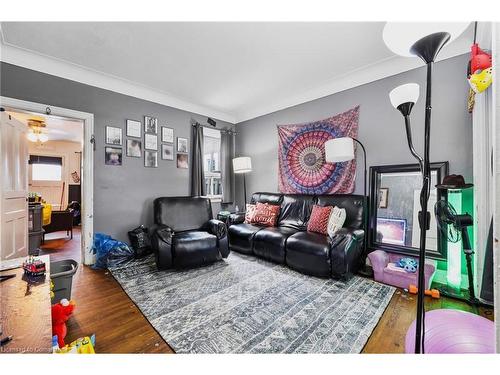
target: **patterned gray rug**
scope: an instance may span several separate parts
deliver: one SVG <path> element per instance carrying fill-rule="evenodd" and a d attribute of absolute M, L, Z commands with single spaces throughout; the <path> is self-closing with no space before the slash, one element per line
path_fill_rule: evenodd
<path fill-rule="evenodd" d="M 358 277 L 346 282 L 316 278 L 300 274 L 285 267 L 233 252 L 227 260 L 206 267 L 185 271 L 157 271 L 152 256 L 139 260 L 133 260 L 110 271 L 158 332 L 177 353 L 360 353 L 388 304 L 395 290 L 391 287 Z"/>

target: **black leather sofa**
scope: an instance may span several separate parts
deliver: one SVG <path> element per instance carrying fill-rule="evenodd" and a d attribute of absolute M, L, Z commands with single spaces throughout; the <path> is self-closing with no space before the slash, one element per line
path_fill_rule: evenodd
<path fill-rule="evenodd" d="M 252 195 L 251 204 L 258 202 L 272 204 L 281 206 L 277 227 L 266 227 L 244 223 L 244 215 L 231 215 L 228 222 L 229 249 L 246 254 L 251 254 L 276 263 L 285 264 L 289 267 L 302 273 L 320 277 L 332 277 L 347 280 L 358 270 L 364 258 L 362 253 L 364 237 L 363 222 L 363 195 L 323 195 L 319 196 L 305 195 L 281 194 L 260 192 Z M 317 233 L 307 232 L 307 224 L 314 204 L 322 206 L 336 206 L 346 209 L 346 220 L 343 227 L 333 238 Z"/>
<path fill-rule="evenodd" d="M 151 242 L 156 258 L 157 269 L 182 268 L 190 268 L 205 265 L 225 258 L 229 255 L 229 251 L 226 224 L 221 221 L 212 218 L 212 210 L 210 200 L 206 198 L 196 197 L 162 197 L 154 200 L 154 218 L 156 226 L 153 228 Z"/>

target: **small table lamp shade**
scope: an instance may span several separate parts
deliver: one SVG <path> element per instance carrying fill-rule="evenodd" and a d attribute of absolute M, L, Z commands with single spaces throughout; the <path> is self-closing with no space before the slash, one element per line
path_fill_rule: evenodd
<path fill-rule="evenodd" d="M 341 138 L 336 138 L 328 140 L 325 144 L 325 156 L 326 162 L 342 162 L 355 159 L 354 148 L 354 142 L 352 138 L 348 137 L 343 137 Z"/>
<path fill-rule="evenodd" d="M 238 174 L 241 173 L 247 173 L 252 171 L 251 157 L 237 157 L 232 160 L 234 173 Z"/>
<path fill-rule="evenodd" d="M 415 83 L 407 83 L 409 84 L 404 84 L 397 87 L 392 90 L 389 95 L 392 106 L 397 109 L 399 105 L 406 103 L 416 103 L 419 97 L 419 85 Z"/>

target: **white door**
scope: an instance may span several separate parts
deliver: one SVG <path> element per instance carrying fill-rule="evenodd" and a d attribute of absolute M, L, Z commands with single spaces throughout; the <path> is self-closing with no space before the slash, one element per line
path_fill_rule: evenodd
<path fill-rule="evenodd" d="M 4 260 L 27 256 L 28 252 L 28 205 L 27 201 L 28 187 L 27 171 L 28 161 L 28 150 L 26 136 L 27 127 L 2 111 L 0 121 L 0 158 L 1 162 L 0 175 L 1 188 L 0 193 L 0 232 L 1 236 L 0 247 L 0 260 Z"/>

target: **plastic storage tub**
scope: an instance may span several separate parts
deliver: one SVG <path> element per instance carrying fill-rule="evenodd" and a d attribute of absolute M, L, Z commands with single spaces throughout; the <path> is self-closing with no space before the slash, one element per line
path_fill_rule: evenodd
<path fill-rule="evenodd" d="M 71 300 L 72 280 L 73 276 L 76 272 L 78 268 L 78 262 L 71 259 L 56 261 L 50 263 L 50 273 L 51 279 L 54 285 L 54 297 L 53 302 L 56 303 L 63 299 Z"/>

